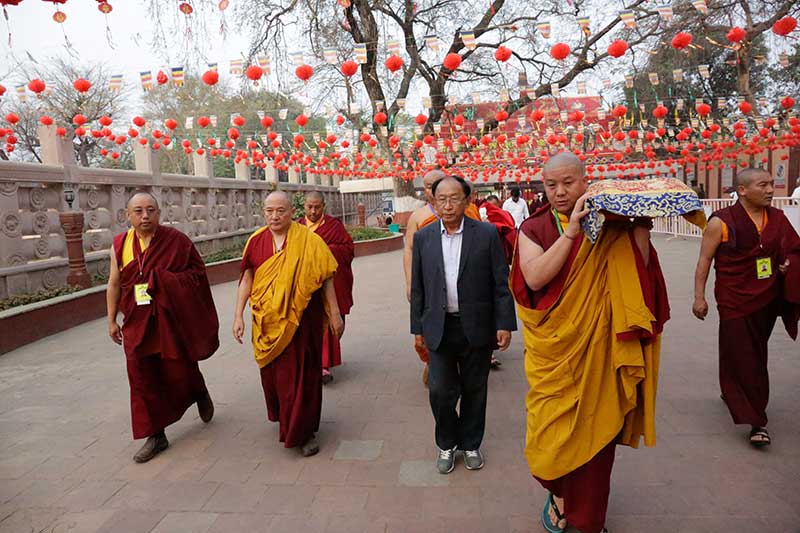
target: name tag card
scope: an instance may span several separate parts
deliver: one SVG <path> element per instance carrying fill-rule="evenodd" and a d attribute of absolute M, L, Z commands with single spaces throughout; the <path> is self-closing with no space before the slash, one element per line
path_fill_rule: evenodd
<path fill-rule="evenodd" d="M 756 263 L 757 271 L 757 279 L 761 280 L 770 278 L 772 275 L 772 271 L 771 258 L 767 257 L 757 259 Z"/>
<path fill-rule="evenodd" d="M 148 287 L 148 283 L 144 283 L 140 284 L 135 284 L 134 289 L 135 294 L 135 298 L 137 305 L 147 305 L 151 304 L 152 298 L 147 291 Z"/>

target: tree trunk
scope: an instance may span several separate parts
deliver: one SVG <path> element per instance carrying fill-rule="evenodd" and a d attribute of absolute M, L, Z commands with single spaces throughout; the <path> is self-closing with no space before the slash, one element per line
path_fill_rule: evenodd
<path fill-rule="evenodd" d="M 754 106 L 756 105 L 755 99 L 750 87 L 750 62 L 751 60 L 747 51 L 747 47 L 743 45 L 737 52 L 737 60 L 736 83 L 737 91 L 739 95 L 745 98 L 748 102 Z"/>

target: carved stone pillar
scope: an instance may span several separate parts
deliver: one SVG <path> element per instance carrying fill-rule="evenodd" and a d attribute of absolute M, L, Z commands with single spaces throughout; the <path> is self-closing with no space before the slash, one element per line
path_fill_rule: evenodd
<path fill-rule="evenodd" d="M 69 269 L 67 277 L 67 284 L 70 286 L 76 286 L 82 288 L 87 288 L 91 287 L 91 278 L 87 270 L 83 248 L 83 238 L 84 216 L 82 212 L 61 212 L 59 216 L 60 223 L 64 233 L 67 245 L 67 249 Z"/>
<path fill-rule="evenodd" d="M 359 202 L 357 206 L 358 226 L 362 227 L 366 227 L 366 208 L 363 202 Z"/>

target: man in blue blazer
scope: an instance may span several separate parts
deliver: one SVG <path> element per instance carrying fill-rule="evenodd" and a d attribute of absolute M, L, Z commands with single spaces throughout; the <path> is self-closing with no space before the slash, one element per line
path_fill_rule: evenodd
<path fill-rule="evenodd" d="M 508 286 L 509 271 L 501 242 L 495 226 L 464 217 L 471 186 L 462 178 L 453 176 L 439 179 L 432 188 L 435 205 L 441 219 L 438 224 L 431 224 L 414 234 L 413 249 L 411 295 L 411 332 L 418 347 L 426 346 L 430 352 L 429 389 L 430 402 L 436 424 L 435 437 L 439 452 L 436 466 L 441 474 L 450 473 L 454 468 L 456 450 L 463 450 L 466 468 L 472 470 L 480 469 L 484 463 L 480 448 L 484 432 L 490 361 L 493 349 L 506 350 L 511 342 L 511 331 L 516 330 L 514 302 Z M 460 398 L 460 412 L 455 411 Z"/>

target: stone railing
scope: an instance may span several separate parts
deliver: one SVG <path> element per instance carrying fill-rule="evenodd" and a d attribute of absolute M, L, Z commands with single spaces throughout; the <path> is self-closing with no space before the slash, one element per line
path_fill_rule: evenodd
<path fill-rule="evenodd" d="M 66 286 L 68 268 L 67 245 L 58 215 L 67 211 L 78 211 L 84 214 L 83 247 L 90 275 L 107 277 L 109 268 L 108 256 L 114 235 L 128 229 L 125 211 L 127 201 L 134 190 L 148 190 L 158 199 L 161 210 L 161 223 L 176 228 L 190 236 L 204 255 L 235 246 L 264 223 L 260 205 L 269 192 L 278 188 L 289 193 L 317 190 L 325 196 L 329 213 L 355 225 L 357 217 L 357 203 L 363 202 L 368 213 L 381 206 L 381 193 L 365 193 L 361 195 L 341 195 L 337 186 L 301 183 L 301 176 L 290 176 L 290 183 L 248 180 L 249 172 L 237 165 L 236 178 L 217 178 L 211 175 L 210 160 L 195 155 L 195 176 L 163 174 L 159 171 L 158 154 L 147 148 L 136 150 L 136 171 L 77 167 L 74 163 L 71 147 L 44 133 L 42 148 L 44 164 L 17 163 L 0 161 L 0 298 Z M 66 201 L 74 196 L 71 208 Z"/>

